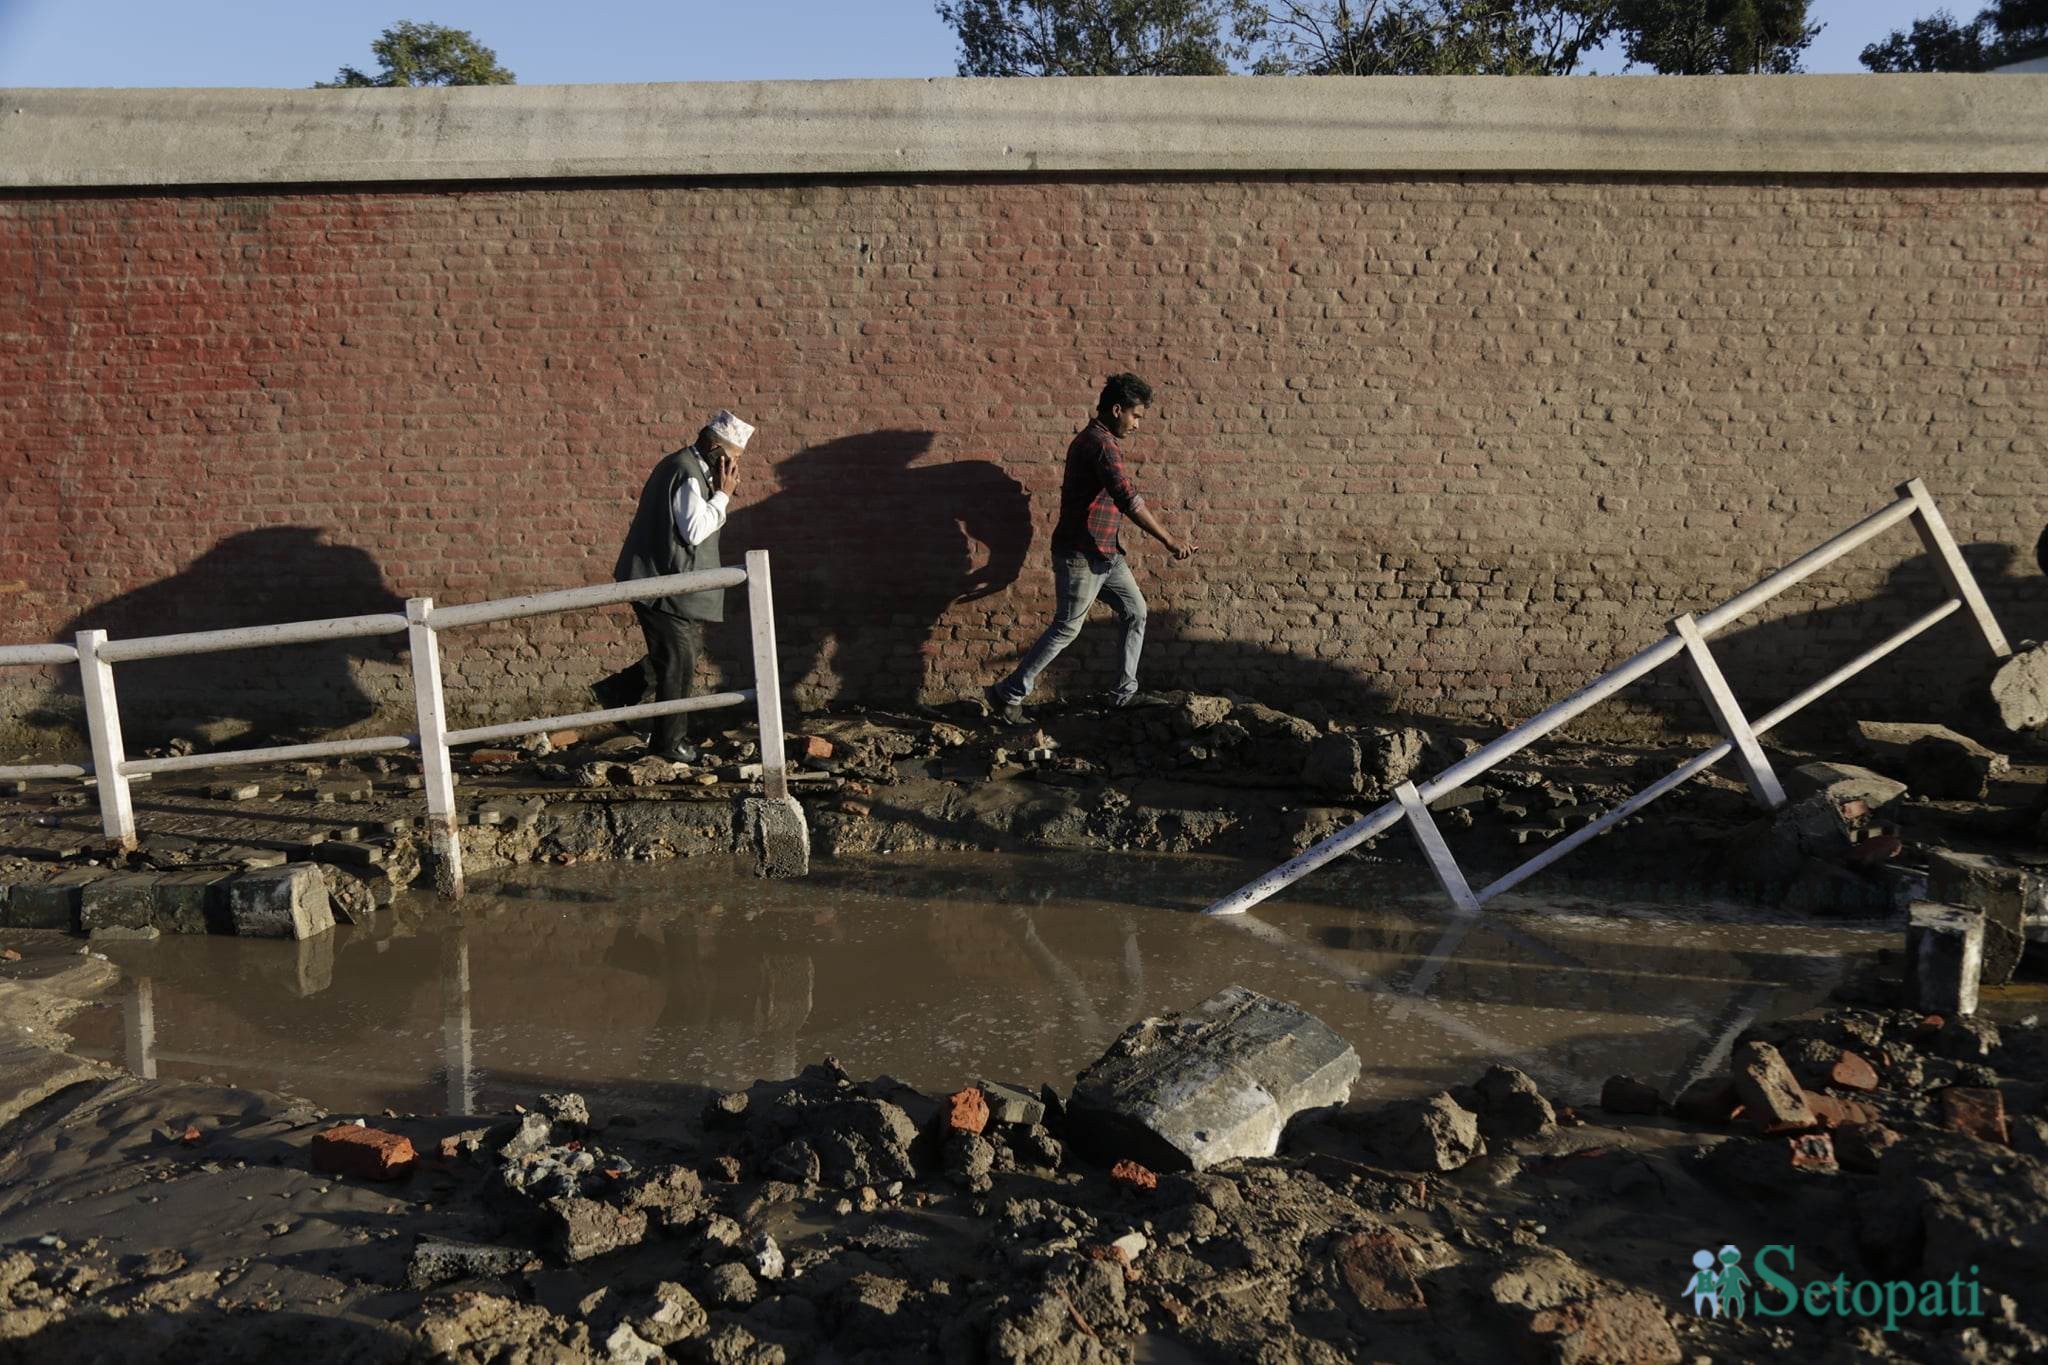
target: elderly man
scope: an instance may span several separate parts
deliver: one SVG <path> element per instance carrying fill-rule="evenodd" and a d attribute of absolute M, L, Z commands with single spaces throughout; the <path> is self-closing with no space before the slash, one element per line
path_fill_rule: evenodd
<path fill-rule="evenodd" d="M 702 428 L 693 444 L 664 457 L 648 478 L 614 571 L 616 582 L 720 568 L 719 537 L 738 478 L 738 462 L 755 428 L 723 409 Z M 647 645 L 644 658 L 591 686 L 592 699 L 605 708 L 638 704 L 651 687 L 658 702 L 689 697 L 704 641 L 704 625 L 723 620 L 722 589 L 642 600 L 632 604 Z M 668 714 L 654 719 L 653 753 L 674 762 L 694 763 L 699 755 L 689 744 L 687 714 Z"/>
<path fill-rule="evenodd" d="M 1153 395 L 1149 386 L 1133 373 L 1111 375 L 1100 395 L 1094 419 L 1072 440 L 1066 455 L 1059 516 L 1051 541 L 1057 593 L 1056 617 L 1010 675 L 986 690 L 992 712 L 1011 724 L 1028 723 L 1022 704 L 1043 671 L 1078 635 L 1097 597 L 1108 601 L 1122 626 L 1122 670 L 1109 702 L 1116 707 L 1159 705 L 1164 699 L 1138 690 L 1137 673 L 1147 621 L 1147 604 L 1124 557 L 1119 535 L 1126 517 L 1164 545 L 1177 561 L 1189 558 L 1198 547 L 1175 538 L 1150 512 L 1125 473 L 1121 441 L 1138 430 Z"/>

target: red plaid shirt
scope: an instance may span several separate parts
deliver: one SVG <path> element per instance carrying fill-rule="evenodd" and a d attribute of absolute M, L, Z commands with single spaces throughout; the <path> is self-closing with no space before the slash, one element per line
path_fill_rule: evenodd
<path fill-rule="evenodd" d="M 1061 493 L 1060 515 L 1051 540 L 1054 552 L 1067 554 L 1086 549 L 1107 559 L 1121 553 L 1119 534 L 1124 518 L 1144 505 L 1125 472 L 1122 450 L 1115 436 L 1096 418 L 1073 439 L 1068 449 Z"/>

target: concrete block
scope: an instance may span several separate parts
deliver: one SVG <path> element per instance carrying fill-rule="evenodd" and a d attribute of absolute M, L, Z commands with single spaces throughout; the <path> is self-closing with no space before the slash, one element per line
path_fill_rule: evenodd
<path fill-rule="evenodd" d="M 408 1263 L 406 1281 L 409 1288 L 421 1292 L 452 1281 L 497 1278 L 521 1269 L 537 1258 L 523 1248 L 473 1243 L 422 1235 L 416 1243 Z"/>
<path fill-rule="evenodd" d="M 1798 766 L 1784 775 L 1784 788 L 1789 799 L 1795 802 L 1823 792 L 1839 807 L 1860 799 L 1872 812 L 1881 809 L 1904 795 L 1908 789 L 1905 783 L 1856 765 L 1831 762 L 1816 762 Z"/>
<path fill-rule="evenodd" d="M 1040 1099 L 1017 1087 L 981 1079 L 977 1084 L 989 1107 L 991 1121 L 998 1124 L 1017 1125 L 1043 1124 L 1047 1107 Z"/>
<path fill-rule="evenodd" d="M 742 805 L 742 827 L 745 833 L 744 845 L 758 860 L 757 871 L 760 875 L 775 877 L 798 877 L 809 873 L 810 835 L 803 808 L 792 796 L 778 799 L 744 798 Z"/>
<path fill-rule="evenodd" d="M 1356 1051 L 1325 1024 L 1297 1007 L 1241 987 L 1229 987 L 1189 1012 L 1144 1020 L 1130 1028 L 1078 1078 L 1068 1109 L 1068 1127 L 1078 1144 L 1104 1159 L 1130 1158 L 1160 1170 L 1199 1170 L 1229 1160 L 1274 1155 L 1287 1120 L 1301 1110 L 1343 1103 L 1361 1067 Z"/>
<path fill-rule="evenodd" d="M 1929 850 L 1927 897 L 1932 901 L 1981 911 L 1985 920 L 1982 979 L 1986 985 L 2002 985 L 2013 977 L 2026 944 L 2026 928 L 2029 917 L 2041 914 L 2048 896 L 2048 878 L 1995 857 L 1936 848 Z"/>
<path fill-rule="evenodd" d="M 1976 910 L 1922 901 L 1910 907 L 1906 954 L 1906 986 L 1909 1002 L 1916 1008 L 1949 1016 L 1973 1014 L 1977 1008 L 1984 939 L 1984 916 Z"/>
<path fill-rule="evenodd" d="M 241 936 L 303 939 L 330 931 L 335 926 L 324 881 L 316 865 L 293 864 L 241 873 L 226 885 L 226 902 L 234 933 Z"/>
<path fill-rule="evenodd" d="M 6 904 L 4 921 L 0 921 L 5 927 L 74 930 L 78 928 L 82 888 L 104 875 L 92 869 L 70 869 L 48 881 L 35 884 L 16 884 Z"/>
<path fill-rule="evenodd" d="M 81 930 L 89 934 L 97 930 L 116 928 L 135 930 L 152 927 L 155 919 L 155 876 L 149 873 L 127 872 L 104 876 L 81 888 L 79 923 Z"/>
<path fill-rule="evenodd" d="M 233 873 L 223 869 L 197 869 L 167 873 L 156 877 L 154 888 L 156 924 L 167 932 L 181 934 L 232 933 L 232 922 L 228 916 L 223 887 Z"/>
<path fill-rule="evenodd" d="M 2048 723 L 2048 646 L 2037 646 L 2015 654 L 1999 667 L 1990 685 L 1991 699 L 2004 726 L 2015 733 L 2030 731 Z"/>

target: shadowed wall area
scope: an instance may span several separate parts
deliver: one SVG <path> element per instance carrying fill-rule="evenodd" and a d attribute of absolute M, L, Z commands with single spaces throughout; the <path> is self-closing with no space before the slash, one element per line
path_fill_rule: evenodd
<path fill-rule="evenodd" d="M 1720 602 L 1924 477 L 1960 540 L 2020 551 L 1986 588 L 2016 639 L 2048 601 L 2026 558 L 2048 512 L 2037 478 L 2048 362 L 2048 177 L 2011 175 L 1403 170 L 694 179 L 15 193 L 0 199 L 0 310 L 18 343 L 0 374 L 0 487 L 11 513 L 0 555 L 8 640 L 44 641 L 245 533 L 311 526 L 374 563 L 389 594 L 459 602 L 606 580 L 645 471 L 723 405 L 759 425 L 725 550 L 774 552 L 787 676 L 806 695 L 897 703 L 972 694 L 1003 673 L 1048 617 L 1061 455 L 1109 371 L 1139 371 L 1158 398 L 1130 453 L 1132 474 L 1160 514 L 1205 547 L 1185 565 L 1127 537 L 1156 617 L 1147 679 L 1275 696 L 1329 684 L 1405 712 L 1504 721 L 1526 716 L 1663 633 L 1669 616 Z M 451 635 L 445 665 L 461 719 L 544 713 L 638 650 L 623 610 Z M 1844 690 L 1836 711 L 1941 709 L 1969 628 L 1951 621 Z M 1838 563 L 1781 601 L 1774 616 L 1844 620 L 1920 548 L 1903 530 Z M 1793 684 L 1840 662 L 1842 640 L 1781 627 L 1756 665 Z M 0 734 L 35 707 L 48 675 L 0 674 Z M 1100 685 L 1087 636 L 1049 682 L 1062 692 Z M 179 628 L 241 623 L 251 613 L 226 589 Z M 370 686 L 358 659 L 355 684 L 407 728 L 405 695 Z M 718 657 L 738 661 L 738 593 Z"/>

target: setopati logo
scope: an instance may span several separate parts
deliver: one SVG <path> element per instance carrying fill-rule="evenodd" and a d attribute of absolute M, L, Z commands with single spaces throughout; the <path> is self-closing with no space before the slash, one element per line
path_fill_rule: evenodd
<path fill-rule="evenodd" d="M 1845 1275 L 1797 1284 L 1790 1276 L 1796 1269 L 1796 1248 L 1773 1243 L 1760 1248 L 1746 1271 L 1738 1247 L 1724 1244 L 1718 1252 L 1702 1249 L 1692 1256 L 1695 1272 L 1682 1291 L 1697 1316 L 1783 1318 L 1800 1311 L 1812 1317 L 1883 1318 L 1883 1331 L 1895 1330 L 1903 1319 L 1914 1317 L 1982 1317 L 1981 1289 L 1976 1266 L 1971 1266 L 1969 1281 L 1957 1274 L 1946 1280 L 1851 1280 Z"/>

